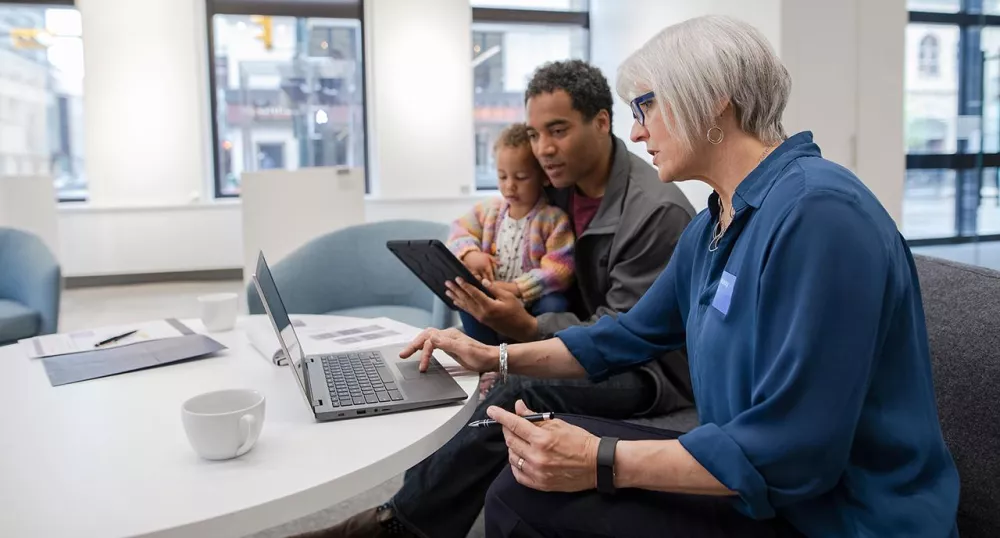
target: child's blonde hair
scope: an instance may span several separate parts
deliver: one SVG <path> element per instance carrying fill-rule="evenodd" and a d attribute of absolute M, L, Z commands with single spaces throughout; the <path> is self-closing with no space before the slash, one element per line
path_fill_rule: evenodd
<path fill-rule="evenodd" d="M 514 123 L 504 128 L 499 134 L 493 148 L 494 155 L 502 148 L 521 148 L 526 147 L 530 149 L 530 138 L 528 134 L 528 126 L 524 123 Z"/>

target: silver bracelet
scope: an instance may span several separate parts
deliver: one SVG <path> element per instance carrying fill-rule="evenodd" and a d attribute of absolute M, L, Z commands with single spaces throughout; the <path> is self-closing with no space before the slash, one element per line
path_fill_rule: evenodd
<path fill-rule="evenodd" d="M 508 352 L 506 343 L 501 343 L 500 346 L 499 373 L 499 379 L 500 383 L 506 383 L 508 375 Z"/>

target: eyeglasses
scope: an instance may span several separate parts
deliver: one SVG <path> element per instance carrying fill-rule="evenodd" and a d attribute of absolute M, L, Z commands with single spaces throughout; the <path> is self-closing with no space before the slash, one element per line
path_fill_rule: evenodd
<path fill-rule="evenodd" d="M 639 124 L 644 126 L 645 122 L 645 110 L 648 110 L 648 104 L 652 102 L 655 97 L 654 92 L 651 91 L 635 98 L 630 102 L 630 106 L 634 120 L 638 122 Z"/>

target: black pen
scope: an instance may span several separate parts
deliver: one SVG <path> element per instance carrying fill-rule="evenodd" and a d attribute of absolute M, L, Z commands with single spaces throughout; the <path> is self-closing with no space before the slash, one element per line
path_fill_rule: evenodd
<path fill-rule="evenodd" d="M 113 336 L 98 343 L 93 346 L 96 348 L 101 347 L 108 344 L 113 343 L 120 340 L 132 335 L 138 332 L 138 330 L 134 330 L 115 336 Z"/>
<path fill-rule="evenodd" d="M 544 413 L 534 414 L 521 417 L 530 422 L 539 422 L 555 418 L 555 413 L 549 412 Z M 496 421 L 491 419 L 484 419 L 482 420 L 474 421 L 468 424 L 468 427 L 477 428 L 489 427 L 500 424 Z"/>

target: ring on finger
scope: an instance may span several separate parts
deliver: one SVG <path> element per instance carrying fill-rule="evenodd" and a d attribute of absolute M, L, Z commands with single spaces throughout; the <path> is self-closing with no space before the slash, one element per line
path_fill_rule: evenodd
<path fill-rule="evenodd" d="M 523 467 L 524 461 L 525 461 L 523 457 L 518 459 L 517 466 L 518 470 L 523 472 Z"/>

